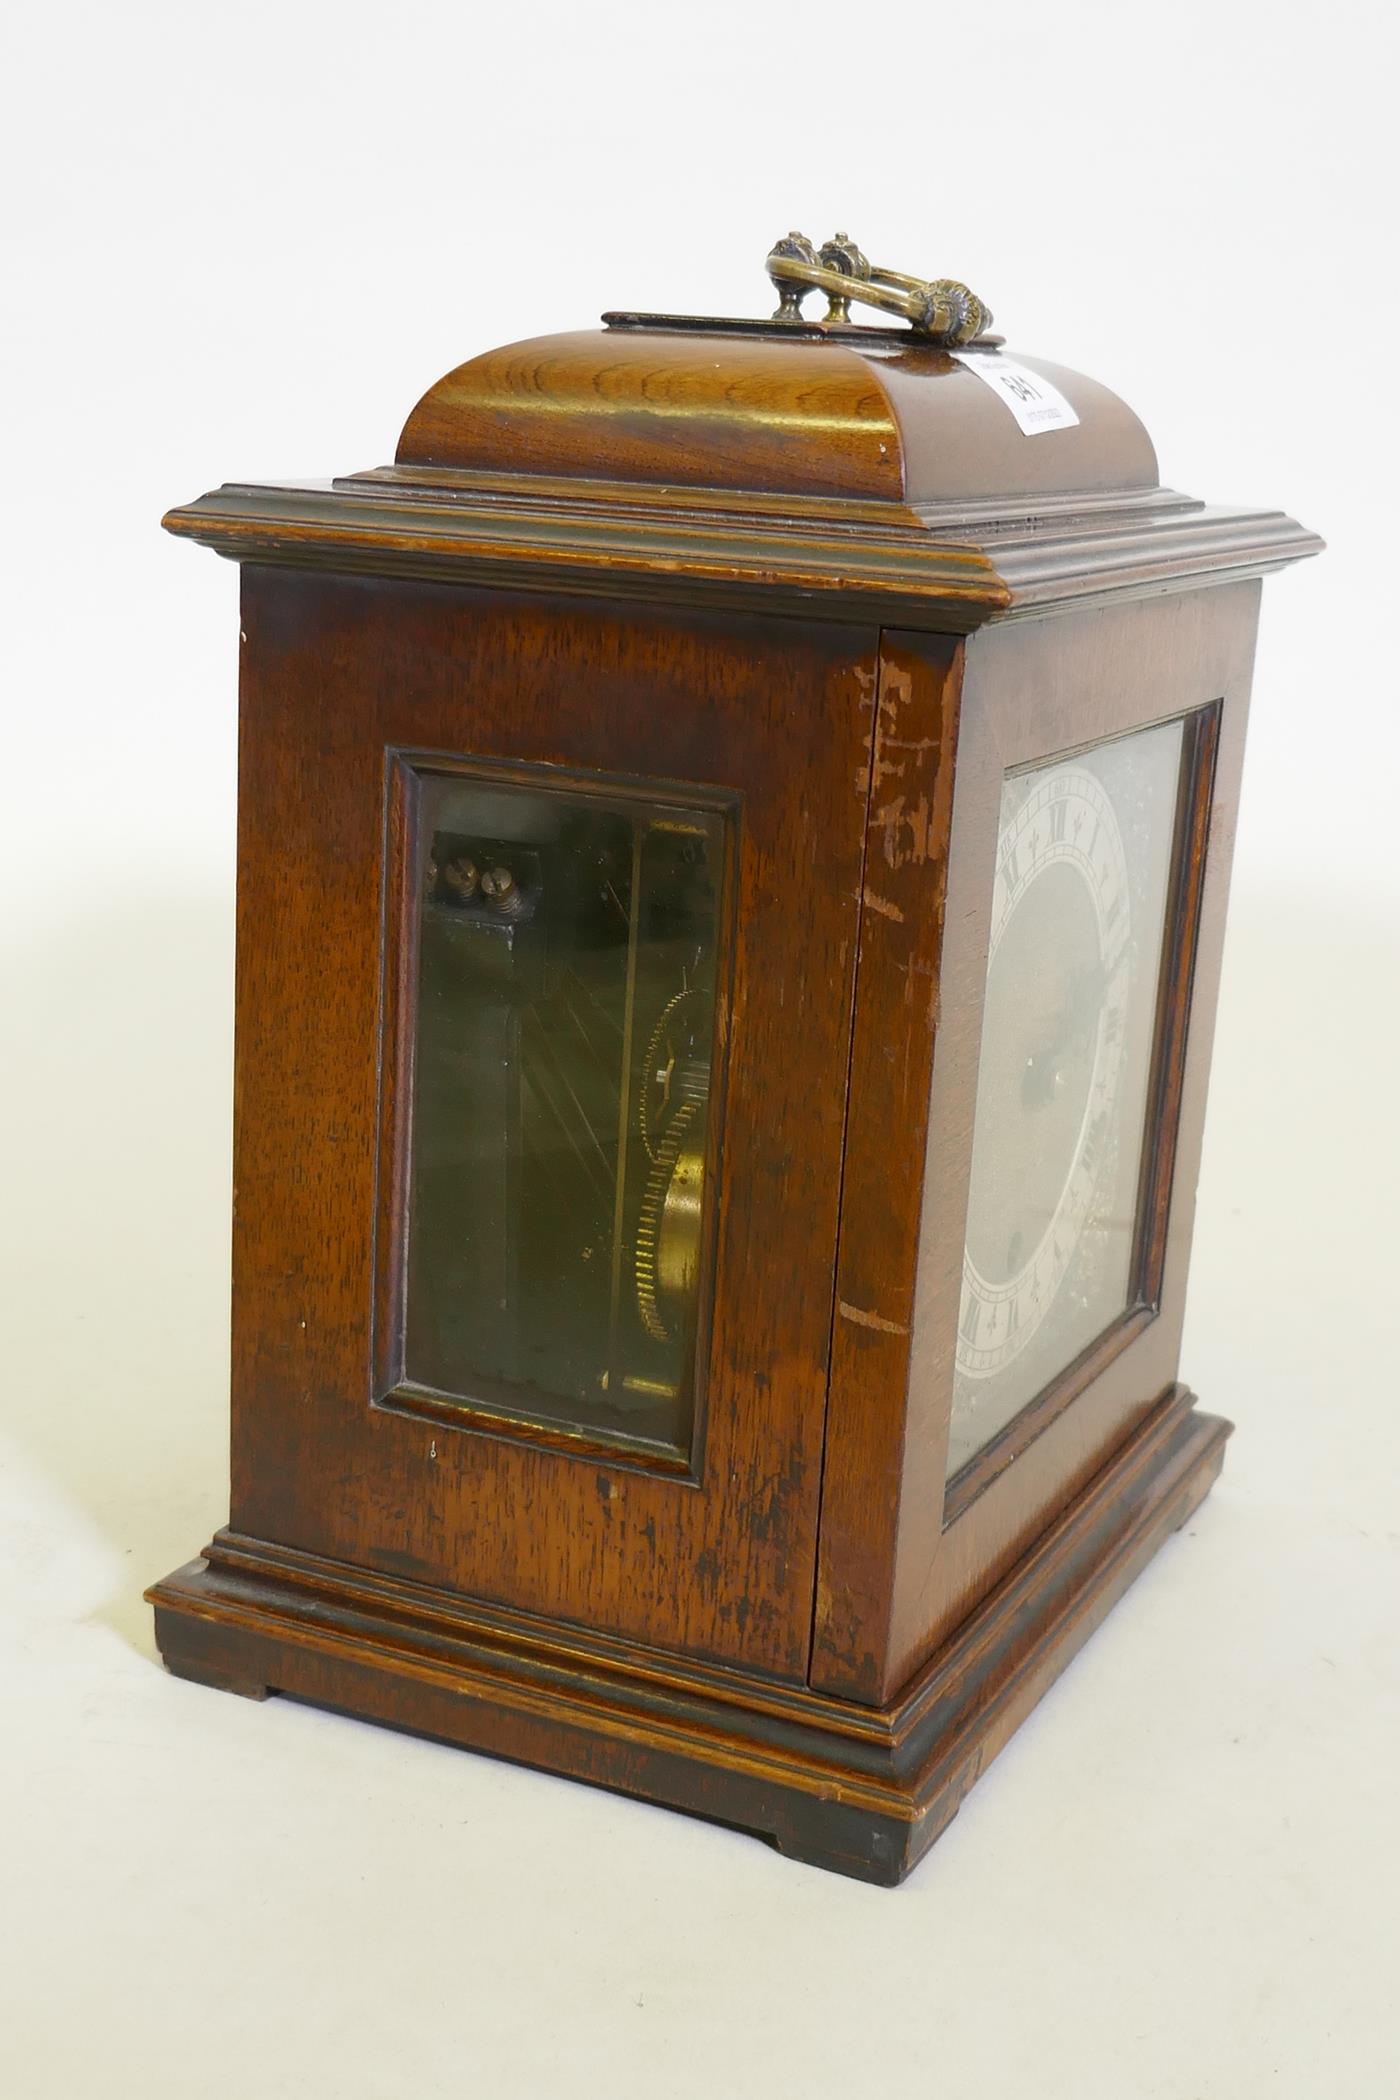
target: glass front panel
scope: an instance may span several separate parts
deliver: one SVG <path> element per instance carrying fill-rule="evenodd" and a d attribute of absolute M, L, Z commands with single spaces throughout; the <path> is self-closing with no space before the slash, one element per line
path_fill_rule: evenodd
<path fill-rule="evenodd" d="M 1006 778 L 1002 796 L 957 1348 L 949 1471 L 956 1472 L 1134 1303 L 1145 1131 L 1182 761 L 1183 725 L 1178 720 Z"/>
<path fill-rule="evenodd" d="M 720 813 L 639 800 L 422 773 L 418 778 L 418 965 L 403 1351 L 405 1382 L 497 1413 L 684 1450 L 689 1440 L 709 1193 L 707 1161 L 724 820 Z"/>

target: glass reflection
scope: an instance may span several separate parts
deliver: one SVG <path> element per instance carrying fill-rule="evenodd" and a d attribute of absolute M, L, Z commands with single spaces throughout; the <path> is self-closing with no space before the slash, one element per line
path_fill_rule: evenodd
<path fill-rule="evenodd" d="M 1158 994 L 1182 764 L 1183 724 L 1175 721 L 1006 778 L 1002 795 L 957 1348 L 949 1471 L 953 1473 L 1011 1421 L 1133 1302 L 1146 1116 L 1155 1049 Z"/>
<path fill-rule="evenodd" d="M 689 1441 L 706 1201 L 723 818 L 705 810 L 424 774 L 420 777 L 418 967 L 404 1338 L 407 1382 L 502 1413 L 683 1450 Z"/>

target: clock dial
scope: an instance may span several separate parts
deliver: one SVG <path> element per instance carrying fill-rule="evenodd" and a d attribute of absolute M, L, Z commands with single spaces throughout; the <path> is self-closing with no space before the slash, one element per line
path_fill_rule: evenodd
<path fill-rule="evenodd" d="M 1007 778 L 1001 804 L 958 1333 L 950 1469 L 954 1471 L 1003 1427 L 1131 1303 L 1139 1184 L 1182 750 L 1182 724 L 1176 721 Z"/>

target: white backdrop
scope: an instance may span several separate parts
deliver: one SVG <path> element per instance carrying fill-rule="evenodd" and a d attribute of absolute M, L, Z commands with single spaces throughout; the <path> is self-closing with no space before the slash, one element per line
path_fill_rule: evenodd
<path fill-rule="evenodd" d="M 0 2091 L 16 2100 L 107 2096 L 838 2095 L 906 2081 L 918 2092 L 1209 2099 L 1391 2090 L 1397 1731 L 1394 1267 L 1400 940 L 1394 596 L 1395 18 L 1383 4 L 882 8 L 362 5 L 90 4 L 13 7 L 5 31 L 3 798 L 6 1379 L 0 1392 L 0 1857 Z M 913 1882 L 893 1896 L 791 1866 L 749 1839 L 275 1701 L 259 1709 L 167 1680 L 156 1665 L 141 1585 L 195 1551 L 225 1514 L 228 1126 L 236 573 L 158 533 L 160 511 L 223 479 L 338 472 L 386 461 L 411 403 L 441 371 L 491 343 L 593 320 L 605 306 L 764 312 L 766 248 L 793 223 L 820 239 L 840 225 L 883 261 L 976 285 L 1012 343 L 1102 377 L 1145 417 L 1170 485 L 1288 509 L 1330 540 L 1324 558 L 1267 585 L 1185 1366 L 1206 1402 L 1240 1423 L 1221 1485 L 1006 1752 Z"/>

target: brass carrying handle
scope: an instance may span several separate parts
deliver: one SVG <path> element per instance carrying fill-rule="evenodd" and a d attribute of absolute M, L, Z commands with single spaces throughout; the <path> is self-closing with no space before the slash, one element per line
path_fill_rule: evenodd
<path fill-rule="evenodd" d="M 992 312 L 967 286 L 952 280 L 923 280 L 871 265 L 853 241 L 841 232 L 817 251 L 804 235 L 794 231 L 774 245 L 765 266 L 780 298 L 773 320 L 800 324 L 802 299 L 812 290 L 826 292 L 829 303 L 825 323 L 848 324 L 852 299 L 907 319 L 917 335 L 942 344 L 970 344 L 992 326 Z"/>

